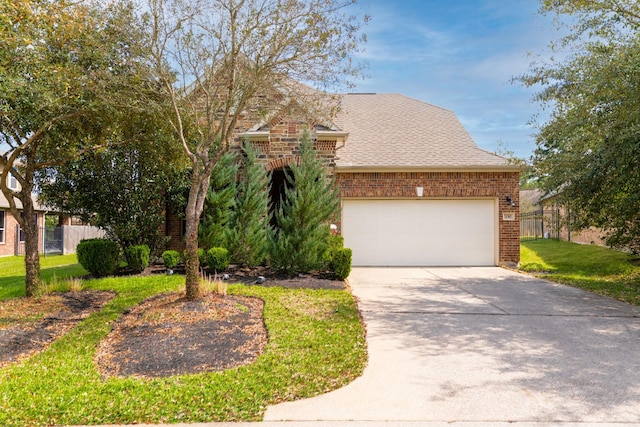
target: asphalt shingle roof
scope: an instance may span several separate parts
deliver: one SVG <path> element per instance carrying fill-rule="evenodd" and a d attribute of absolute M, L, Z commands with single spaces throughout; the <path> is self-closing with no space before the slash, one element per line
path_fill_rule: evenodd
<path fill-rule="evenodd" d="M 452 111 L 397 94 L 348 94 L 342 96 L 342 108 L 335 120 L 336 126 L 349 133 L 345 146 L 339 150 L 336 164 L 339 169 L 477 169 L 515 169 L 505 159 L 483 150 L 478 147 Z"/>

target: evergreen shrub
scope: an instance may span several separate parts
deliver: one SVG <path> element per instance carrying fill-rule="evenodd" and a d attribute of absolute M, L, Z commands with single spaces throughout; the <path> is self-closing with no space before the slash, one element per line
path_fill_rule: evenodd
<path fill-rule="evenodd" d="M 352 250 L 349 248 L 338 248 L 333 250 L 332 259 L 330 264 L 330 268 L 333 273 L 341 280 L 346 279 L 349 275 L 351 270 L 352 258 Z"/>
<path fill-rule="evenodd" d="M 216 272 L 220 272 L 226 270 L 229 265 L 230 259 L 228 250 L 222 247 L 215 247 L 210 249 L 206 253 L 206 264 L 209 269 Z"/>
<path fill-rule="evenodd" d="M 76 249 L 78 260 L 81 265 L 94 276 L 99 277 L 111 275 L 117 270 L 120 256 L 120 248 L 116 242 L 109 240 L 95 238 L 97 239 L 85 239 L 81 240 Z"/>
<path fill-rule="evenodd" d="M 180 255 L 178 251 L 174 250 L 167 250 L 162 253 L 162 257 L 164 265 L 167 269 L 172 269 L 176 267 L 180 261 Z"/>
<path fill-rule="evenodd" d="M 135 273 L 140 273 L 149 266 L 149 262 L 150 248 L 146 245 L 133 245 L 126 248 L 125 253 L 125 257 L 128 265 L 131 270 Z"/>

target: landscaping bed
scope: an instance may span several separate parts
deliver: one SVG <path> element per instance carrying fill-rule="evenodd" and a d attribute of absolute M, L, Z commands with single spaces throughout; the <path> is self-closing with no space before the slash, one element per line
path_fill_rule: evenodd
<path fill-rule="evenodd" d="M 0 426 L 22 426 L 186 423 L 220 421 L 259 421 L 267 405 L 321 394 L 345 385 L 360 375 L 366 363 L 365 333 L 353 296 L 331 279 L 315 274 L 282 279 L 266 273 L 263 285 L 228 284 L 228 295 L 223 297 L 205 292 L 203 300 L 189 303 L 183 299 L 184 277 L 157 271 L 144 275 L 85 279 L 79 296 L 103 291 L 114 298 L 43 347 L 43 351 L 29 353 L 17 363 L 8 363 L 0 368 Z M 27 323 L 50 317 L 48 309 L 57 312 L 55 305 L 41 304 L 36 317 L 18 320 L 2 315 L 2 328 L 19 325 L 26 328 Z M 0 305 L 4 309 L 24 298 L 5 298 Z M 243 272 L 248 283 L 253 281 L 255 272 Z M 205 353 L 211 357 L 203 362 Z"/>
<path fill-rule="evenodd" d="M 23 359 L 43 350 L 57 338 L 63 335 L 92 313 L 99 310 L 115 296 L 114 292 L 94 291 L 56 293 L 35 298 L 18 298 L 3 302 L 0 306 L 0 367 Z"/>

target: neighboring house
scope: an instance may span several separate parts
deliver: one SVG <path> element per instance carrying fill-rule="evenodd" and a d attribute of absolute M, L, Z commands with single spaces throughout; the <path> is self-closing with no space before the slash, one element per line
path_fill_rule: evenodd
<path fill-rule="evenodd" d="M 1 191 L 0 193 L 0 256 L 7 256 L 20 254 L 24 254 L 24 233 L 19 226 L 17 220 L 12 214 L 9 208 L 9 202 Z M 34 198 L 34 203 L 36 211 L 38 227 L 42 227 L 44 223 L 44 217 L 45 211 Z M 18 190 L 18 182 L 12 175 L 8 175 L 8 187 L 14 190 Z M 40 251 L 44 250 L 42 245 L 43 239 L 39 235 L 39 245 Z M 21 202 L 17 201 L 18 210 L 22 208 Z"/>
<path fill-rule="evenodd" d="M 303 129 L 310 129 L 319 155 L 336 178 L 341 190 L 341 219 L 338 225 L 346 246 L 353 249 L 353 266 L 471 266 L 516 265 L 519 261 L 519 167 L 509 164 L 505 159 L 478 148 L 452 111 L 397 94 L 350 94 L 341 96 L 341 110 L 332 122 L 274 114 L 271 120 L 254 123 L 246 116 L 236 136 L 237 150 L 242 139 L 248 139 L 261 153 L 260 158 L 272 176 L 271 191 L 272 200 L 277 200 L 284 186 L 284 170 L 297 159 L 297 149 Z M 183 228 L 179 219 L 170 215 L 165 226 L 173 247 L 179 249 L 182 244 Z"/>
<path fill-rule="evenodd" d="M 97 228 L 73 221 L 71 217 L 60 215 L 59 224 L 55 229 L 49 229 L 45 227 L 45 216 L 48 212 L 47 208 L 39 203 L 36 197 L 32 195 L 36 211 L 38 228 L 38 245 L 40 253 L 59 253 L 66 254 L 75 253 L 77 245 L 81 239 L 99 237 L 104 236 L 105 232 Z M 4 194 L 0 191 L 0 256 L 24 255 L 25 236 L 16 219 L 12 214 L 9 208 L 9 203 Z M 13 176 L 9 175 L 9 188 L 17 190 L 19 184 Z M 19 211 L 22 207 L 21 202 L 17 201 Z"/>
<path fill-rule="evenodd" d="M 582 229 L 578 229 L 572 228 L 571 210 L 566 206 L 558 201 L 558 198 L 554 195 L 548 195 L 541 198 L 539 203 L 542 209 L 546 210 L 551 209 L 558 209 L 560 220 L 560 231 L 559 236 L 561 240 L 582 244 L 593 244 L 601 246 L 607 246 L 602 237 L 604 234 L 603 230 L 597 227 L 590 227 Z"/>
<path fill-rule="evenodd" d="M 602 238 L 604 232 L 599 228 L 595 227 L 591 227 L 584 229 L 572 229 L 571 224 L 571 212 L 564 204 L 560 203 L 555 195 L 545 195 L 542 190 L 523 190 L 520 192 L 521 208 L 521 213 L 537 212 L 543 212 L 540 217 L 544 219 L 544 225 L 545 229 L 549 229 L 551 233 L 561 240 L 582 244 L 594 244 L 602 246 L 607 246 Z M 544 233 L 543 237 L 550 234 Z"/>

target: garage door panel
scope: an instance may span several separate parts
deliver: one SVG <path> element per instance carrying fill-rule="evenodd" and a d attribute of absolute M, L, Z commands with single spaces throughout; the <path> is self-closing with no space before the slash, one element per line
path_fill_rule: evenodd
<path fill-rule="evenodd" d="M 344 200 L 343 209 L 342 228 L 346 246 L 353 250 L 353 264 L 362 266 L 369 265 L 410 266 L 463 265 L 495 265 L 495 205 L 493 200 Z"/>

